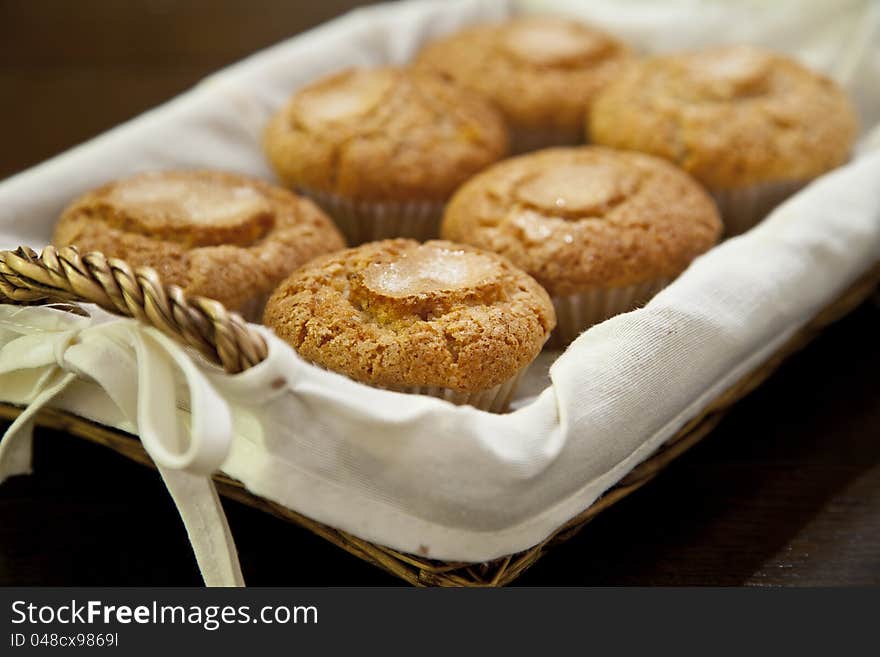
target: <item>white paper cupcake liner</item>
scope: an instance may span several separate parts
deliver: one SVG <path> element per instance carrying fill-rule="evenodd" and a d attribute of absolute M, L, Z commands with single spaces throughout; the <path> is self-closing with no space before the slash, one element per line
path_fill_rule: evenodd
<path fill-rule="evenodd" d="M 557 325 L 550 339 L 549 346 L 554 349 L 566 346 L 588 328 L 614 316 L 637 308 L 644 304 L 670 283 L 672 279 L 658 279 L 623 287 L 592 290 L 572 295 L 551 297 L 557 316 Z"/>
<path fill-rule="evenodd" d="M 510 155 L 516 155 L 546 148 L 561 146 L 576 146 L 584 143 L 584 136 L 581 130 L 561 129 L 547 129 L 539 130 L 510 127 Z"/>
<path fill-rule="evenodd" d="M 404 237 L 424 241 L 438 237 L 445 203 L 434 201 L 380 202 L 354 201 L 335 194 L 303 188 L 297 191 L 312 199 L 331 216 L 344 235 L 350 247 L 367 242 L 391 238 Z"/>
<path fill-rule="evenodd" d="M 387 387 L 387 389 L 410 394 L 420 394 L 440 398 L 458 405 L 470 405 L 482 410 L 497 413 L 502 413 L 507 409 L 520 381 L 528 369 L 528 365 L 521 369 L 518 373 L 503 383 L 488 389 L 474 392 L 462 391 L 436 386 L 409 386 Z"/>
<path fill-rule="evenodd" d="M 740 189 L 710 191 L 715 200 L 723 220 L 725 228 L 725 236 L 729 237 L 743 233 L 755 226 L 762 220 L 778 205 L 787 198 L 805 186 L 808 181 L 785 181 L 787 182 L 766 183 Z"/>

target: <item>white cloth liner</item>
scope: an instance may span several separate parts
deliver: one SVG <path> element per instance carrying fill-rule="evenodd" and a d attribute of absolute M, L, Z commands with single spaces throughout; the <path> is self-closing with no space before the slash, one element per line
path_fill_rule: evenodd
<path fill-rule="evenodd" d="M 267 361 L 236 377 L 217 373 L 150 328 L 96 310 L 90 320 L 49 309 L 0 306 L 0 399 L 17 404 L 46 403 L 111 426 L 139 433 L 178 504 L 207 584 L 242 584 L 232 540 L 207 474 L 217 466 L 256 493 L 322 522 L 395 549 L 448 560 L 482 561 L 529 548 L 583 509 L 651 453 L 720 392 L 758 365 L 880 257 L 880 154 L 864 147 L 862 157 L 800 191 L 759 227 L 710 251 L 644 308 L 601 323 L 580 337 L 550 368 L 551 385 L 503 417 L 429 398 L 374 389 L 309 365 L 264 328 L 271 352 Z M 211 166 L 271 177 L 256 140 L 268 115 L 296 87 L 339 67 L 405 61 L 425 38 L 479 20 L 501 17 L 510 9 L 507 2 L 466 0 L 401 3 L 360 10 L 256 55 L 212 77 L 180 98 L 76 149 L 0 184 L 0 246 L 45 245 L 59 210 L 76 194 L 107 180 L 141 170 L 177 166 Z M 745 3 L 635 0 L 607 3 L 521 2 L 523 8 L 576 12 L 651 51 L 729 41 L 750 41 L 788 50 L 848 83 L 867 126 L 880 119 L 880 98 L 875 81 L 880 67 L 876 5 L 856 0 L 828 5 L 816 2 Z M 0 442 L 0 478 L 30 470 L 29 414 Z"/>

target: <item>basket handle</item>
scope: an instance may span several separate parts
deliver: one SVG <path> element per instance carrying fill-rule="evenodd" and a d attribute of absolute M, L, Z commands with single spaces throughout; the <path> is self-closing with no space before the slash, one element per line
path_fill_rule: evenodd
<path fill-rule="evenodd" d="M 93 303 L 112 313 L 134 318 L 158 329 L 184 345 L 194 348 L 203 356 L 229 373 L 242 372 L 267 358 L 267 345 L 262 335 L 251 327 L 236 313 L 229 312 L 220 302 L 202 297 L 187 297 L 178 285 L 163 285 L 157 271 L 148 267 L 133 269 L 123 260 L 107 257 L 97 251 L 81 255 L 76 247 L 45 247 L 40 253 L 23 246 L 15 250 L 0 251 L 0 303 L 25 304 L 55 300 Z"/>

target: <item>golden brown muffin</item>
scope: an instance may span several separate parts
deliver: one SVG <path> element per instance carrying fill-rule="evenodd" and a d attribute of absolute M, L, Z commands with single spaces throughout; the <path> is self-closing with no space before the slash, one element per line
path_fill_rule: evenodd
<path fill-rule="evenodd" d="M 783 56 L 752 46 L 730 46 L 695 52 L 650 58 L 634 65 L 601 93 L 588 116 L 588 133 L 595 143 L 650 153 L 676 163 L 717 195 L 720 202 L 727 202 L 728 192 L 750 192 L 743 202 L 756 205 L 753 191 L 760 186 L 775 193 L 775 203 L 799 186 L 848 160 L 858 126 L 855 114 L 844 92 L 831 80 Z M 748 220 L 737 217 L 738 224 Z M 736 232 L 749 226 L 737 226 Z"/>
<path fill-rule="evenodd" d="M 497 111 L 481 98 L 434 74 L 391 68 L 345 70 L 301 89 L 268 124 L 262 141 L 271 164 L 284 183 L 318 200 L 334 217 L 353 243 L 385 236 L 435 237 L 442 205 L 465 179 L 507 154 L 506 126 Z M 406 218 L 414 213 L 422 219 L 411 226 L 404 225 Z M 400 219 L 397 226 L 388 216 Z"/>
<path fill-rule="evenodd" d="M 361 382 L 402 391 L 424 392 L 493 410 L 505 406 L 515 380 L 540 351 L 555 323 L 553 308 L 545 291 L 533 279 L 499 256 L 470 247 L 439 240 L 420 244 L 412 240 L 400 239 L 370 243 L 316 259 L 295 272 L 280 285 L 267 304 L 263 321 L 305 358 Z"/>
<path fill-rule="evenodd" d="M 548 290 L 556 306 L 559 323 L 559 342 L 567 342 L 593 323 L 636 306 L 684 270 L 694 258 L 715 244 L 722 230 L 718 213 L 709 195 L 685 173 L 661 159 L 637 153 L 592 146 L 549 149 L 500 162 L 466 183 L 449 202 L 442 225 L 443 238 L 466 243 L 502 254 L 533 277 Z"/>
<path fill-rule="evenodd" d="M 499 107 L 508 123 L 511 133 L 513 152 L 519 152 L 552 145 L 575 145 L 583 140 L 583 115 L 599 91 L 619 74 L 622 65 L 633 57 L 626 46 L 606 33 L 577 21 L 554 17 L 532 16 L 511 19 L 505 22 L 472 27 L 430 43 L 417 55 L 416 68 L 438 72 L 487 97 Z"/>
<path fill-rule="evenodd" d="M 343 239 L 330 220 L 311 202 L 288 191 L 245 176 L 201 169 L 146 173 L 109 183 L 80 197 L 65 209 L 55 229 L 53 243 L 58 246 L 75 245 L 82 251 L 99 251 L 108 256 L 124 259 L 133 267 L 148 266 L 156 269 L 165 283 L 180 285 L 187 294 L 212 298 L 235 310 L 249 310 L 253 303 L 264 299 L 288 273 L 314 256 L 346 248 Z"/>

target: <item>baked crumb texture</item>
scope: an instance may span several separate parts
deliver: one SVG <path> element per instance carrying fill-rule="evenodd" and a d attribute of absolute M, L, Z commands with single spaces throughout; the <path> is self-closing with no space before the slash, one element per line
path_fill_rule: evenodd
<path fill-rule="evenodd" d="M 78 198 L 64 211 L 54 231 L 53 242 L 57 246 L 76 245 L 82 252 L 99 251 L 107 256 L 123 259 L 134 267 L 145 266 L 156 268 L 164 283 L 180 285 L 187 294 L 213 298 L 234 311 L 254 299 L 269 294 L 288 273 L 314 256 L 346 248 L 342 237 L 331 221 L 311 202 L 288 191 L 254 179 L 230 173 L 200 170 L 146 173 L 108 184 Z"/>
<path fill-rule="evenodd" d="M 360 201 L 444 201 L 468 177 L 507 154 L 508 140 L 504 120 L 487 101 L 432 73 L 390 68 L 351 69 L 326 77 L 300 90 L 268 124 L 263 139 L 265 152 L 280 179 L 291 188 L 321 191 Z"/>
<path fill-rule="evenodd" d="M 513 378 L 537 356 L 556 323 L 550 299 L 536 281 L 499 256 L 470 247 L 443 241 L 431 241 L 421 244 L 413 240 L 397 239 L 375 242 L 322 257 L 297 270 L 279 286 L 266 305 L 264 323 L 295 348 L 304 358 L 354 379 L 380 387 L 435 386 L 461 391 L 482 391 Z"/>
<path fill-rule="evenodd" d="M 588 116 L 588 134 L 594 143 L 646 152 L 673 161 L 711 189 L 734 189 L 767 182 L 808 180 L 847 161 L 857 132 L 856 114 L 842 89 L 829 78 L 805 68 L 792 59 L 752 46 L 733 46 L 677 55 L 653 57 L 628 66 L 625 72 L 601 93 Z"/>
<path fill-rule="evenodd" d="M 485 96 L 497 105 L 513 130 L 542 132 L 550 130 L 567 134 L 574 144 L 583 140 L 583 113 L 601 89 L 619 74 L 622 64 L 634 57 L 629 48 L 606 33 L 577 21 L 553 17 L 537 16 L 517 18 L 501 23 L 476 26 L 429 43 L 417 56 L 414 66 L 419 69 L 433 71 Z"/>
<path fill-rule="evenodd" d="M 685 173 L 663 160 L 642 154 L 593 146 L 549 149 L 503 161 L 464 184 L 447 206 L 442 226 L 443 238 L 466 243 L 507 256 L 512 263 L 532 275 L 554 297 L 675 277 L 697 256 L 718 242 L 722 226 L 716 207 L 704 189 Z"/>

